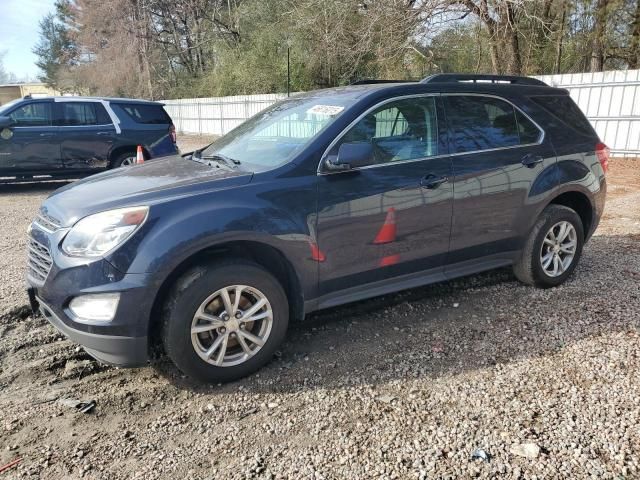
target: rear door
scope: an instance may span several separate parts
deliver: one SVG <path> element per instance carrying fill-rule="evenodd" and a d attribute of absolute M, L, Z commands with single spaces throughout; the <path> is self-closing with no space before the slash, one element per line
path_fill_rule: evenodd
<path fill-rule="evenodd" d="M 99 102 L 64 100 L 54 104 L 56 109 L 55 116 L 59 128 L 60 150 L 62 162 L 65 168 L 71 170 L 97 170 L 107 168 L 109 164 L 109 156 L 115 140 L 116 130 L 103 104 Z"/>
<path fill-rule="evenodd" d="M 450 272 L 467 267 L 467 263 L 483 258 L 488 262 L 508 263 L 513 252 L 521 248 L 521 242 L 529 227 L 537 205 L 537 194 L 547 190 L 551 183 L 557 182 L 553 167 L 556 161 L 555 152 L 549 142 L 544 140 L 544 132 L 526 114 L 504 99 L 486 95 L 460 94 L 448 94 L 442 96 L 447 118 L 451 156 L 454 173 L 454 202 L 451 244 L 446 271 Z"/>
<path fill-rule="evenodd" d="M 9 175 L 16 173 L 55 172 L 62 167 L 57 140 L 57 128 L 52 125 L 52 101 L 35 101 L 21 103 L 13 109 L 4 113 L 13 120 L 14 124 L 3 132 L 0 136 L 0 170 Z"/>

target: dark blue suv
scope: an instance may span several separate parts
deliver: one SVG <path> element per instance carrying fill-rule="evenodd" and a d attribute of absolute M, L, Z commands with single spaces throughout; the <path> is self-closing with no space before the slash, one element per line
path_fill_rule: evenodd
<path fill-rule="evenodd" d="M 0 177 L 30 178 L 34 176 L 45 175 L 57 177 L 70 177 L 135 163 L 137 146 L 142 146 L 145 159 L 177 154 L 175 127 L 171 119 L 160 103 L 139 100 L 110 98 L 66 97 L 32 98 L 27 97 L 4 105 L 0 109 Z"/>
<path fill-rule="evenodd" d="M 438 75 L 418 83 L 361 85 L 299 94 L 263 111 L 211 145 L 193 154 L 99 174 L 58 190 L 45 201 L 29 232 L 28 282 L 31 302 L 51 323 L 101 361 L 130 366 L 146 364 L 155 338 L 182 372 L 205 381 L 229 381 L 252 372 L 269 360 L 284 338 L 288 323 L 316 310 L 512 264 L 517 279 L 542 288 L 559 285 L 573 273 L 585 244 L 596 228 L 604 208 L 608 151 L 567 93 L 536 80 L 518 77 Z"/>

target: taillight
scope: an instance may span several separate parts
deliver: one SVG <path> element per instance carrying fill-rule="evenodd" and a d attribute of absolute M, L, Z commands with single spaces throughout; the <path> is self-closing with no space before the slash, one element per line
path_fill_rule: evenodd
<path fill-rule="evenodd" d="M 609 164 L 609 160 L 610 150 L 604 143 L 600 142 L 596 144 L 595 151 L 596 155 L 598 159 L 601 164 L 604 173 L 607 173 Z"/>
<path fill-rule="evenodd" d="M 176 144 L 177 142 L 177 138 L 175 126 L 172 123 L 169 128 L 169 134 L 173 143 Z"/>

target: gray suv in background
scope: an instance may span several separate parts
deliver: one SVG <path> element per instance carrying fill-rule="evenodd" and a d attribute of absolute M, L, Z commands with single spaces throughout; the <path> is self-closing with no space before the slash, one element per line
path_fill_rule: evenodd
<path fill-rule="evenodd" d="M 142 146 L 145 159 L 177 154 L 175 126 L 161 103 L 121 98 L 62 97 L 36 98 L 25 97 L 0 107 L 0 177 L 28 178 L 37 175 L 47 175 L 61 177 L 83 174 L 135 163 L 137 145 Z"/>

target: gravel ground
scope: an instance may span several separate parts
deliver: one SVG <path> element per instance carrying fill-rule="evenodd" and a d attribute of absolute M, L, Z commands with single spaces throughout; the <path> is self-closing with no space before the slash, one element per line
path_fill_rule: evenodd
<path fill-rule="evenodd" d="M 640 161 L 613 160 L 607 208 L 600 229 L 587 246 L 575 275 L 562 287 L 544 291 L 519 285 L 507 269 L 422 288 L 314 314 L 306 323 L 293 326 L 279 356 L 255 376 L 224 386 L 199 386 L 182 377 L 166 360 L 142 370 L 124 370 L 101 366 L 39 318 L 29 316 L 23 286 L 25 231 L 40 202 L 59 184 L 0 187 L 0 466 L 18 458 L 23 460 L 0 478 L 94 479 L 343 478 L 640 478 Z M 60 398 L 96 400 L 94 412 L 85 415 L 59 403 Z M 488 454 L 488 461 L 470 459 L 478 447 Z"/>

